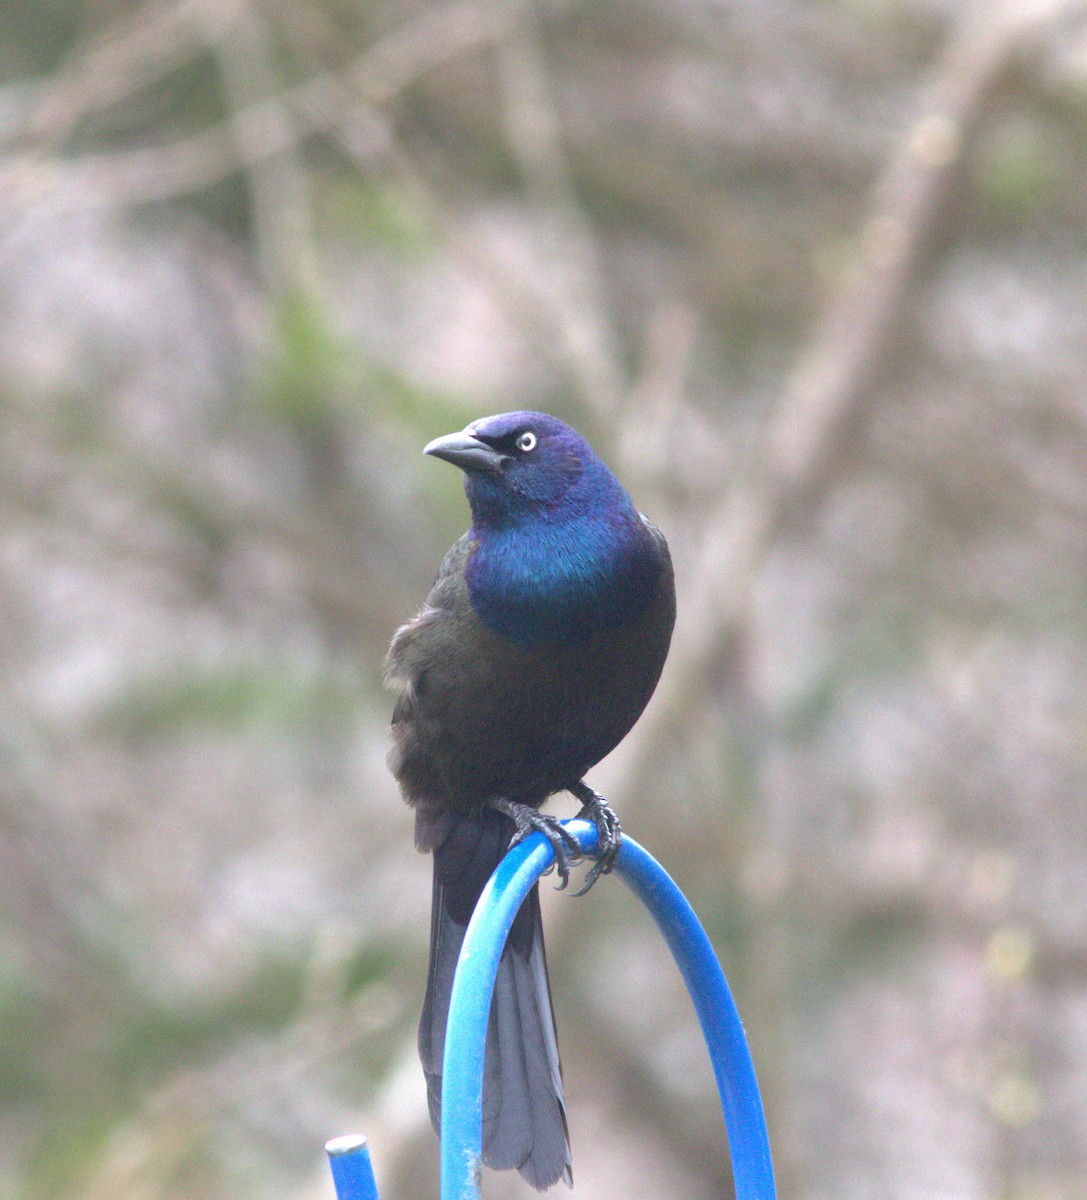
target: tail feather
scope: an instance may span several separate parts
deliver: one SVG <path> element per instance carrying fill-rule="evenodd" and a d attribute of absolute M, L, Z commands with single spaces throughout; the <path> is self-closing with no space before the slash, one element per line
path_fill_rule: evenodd
<path fill-rule="evenodd" d="M 572 1183 L 571 1162 L 556 1032 L 546 965 L 538 892 L 534 887 L 517 915 L 498 969 L 487 1034 L 483 1097 L 483 1161 L 496 1169 L 516 1169 L 539 1191 L 562 1179 Z M 446 1026 L 453 979 L 467 923 L 483 885 L 503 853 L 513 829 L 502 817 L 488 811 L 481 817 L 458 817 L 435 847 L 430 969 L 419 1034 L 419 1048 L 427 1084 L 432 1124 L 440 1130 L 441 1078 Z"/>

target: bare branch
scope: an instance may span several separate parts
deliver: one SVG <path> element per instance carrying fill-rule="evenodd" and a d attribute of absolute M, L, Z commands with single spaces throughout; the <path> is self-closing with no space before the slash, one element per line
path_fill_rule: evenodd
<path fill-rule="evenodd" d="M 557 327 L 571 368 L 580 383 L 580 391 L 588 406 L 602 415 L 614 413 L 622 398 L 623 384 L 597 266 L 598 255 L 590 226 L 576 200 L 562 143 L 560 121 L 553 97 L 532 3 L 519 6 L 519 15 L 496 45 L 496 56 L 505 102 L 504 116 L 507 139 L 519 165 L 530 201 L 536 204 L 550 237 L 548 258 L 557 286 L 550 323 Z"/>
<path fill-rule="evenodd" d="M 224 90 L 234 114 L 231 123 L 233 140 L 242 157 L 254 124 L 243 116 L 254 103 L 263 103 L 262 121 L 255 133 L 262 145 L 272 141 L 280 145 L 277 153 L 250 158 L 246 171 L 258 259 L 269 282 L 280 287 L 303 281 L 309 289 L 315 287 L 318 273 L 309 198 L 310 189 L 305 165 L 298 151 L 302 136 L 290 111 L 275 97 L 281 91 L 270 32 L 255 6 L 242 0 L 238 19 L 225 37 L 220 34 L 218 18 L 206 7 L 202 21 L 219 63 Z"/>
<path fill-rule="evenodd" d="M 468 3 L 431 10 L 357 56 L 342 72 L 321 73 L 300 84 L 248 104 L 241 96 L 230 121 L 166 144 L 118 153 L 84 155 L 61 162 L 30 155 L 11 158 L 2 168 L 9 183 L 32 197 L 36 190 L 50 186 L 58 172 L 83 179 L 105 204 L 145 204 L 196 192 L 243 170 L 252 172 L 257 166 L 296 147 L 301 140 L 316 133 L 343 134 L 357 156 L 361 129 L 367 132 L 366 168 L 372 168 L 374 148 L 385 145 L 385 121 L 375 108 L 389 102 L 418 75 L 473 48 L 492 44 L 502 27 L 487 7 Z M 106 107 L 112 94 L 107 88 L 96 92 L 79 72 L 72 84 L 64 80 L 40 102 L 44 116 L 32 126 L 37 132 L 35 146 L 57 141 L 90 108 Z M 214 22 L 204 24 L 205 44 L 213 45 L 226 31 L 222 13 L 217 10 Z M 202 6 L 197 0 L 186 0 L 172 29 L 182 20 L 195 20 Z M 138 41 L 139 49 L 151 50 L 169 41 L 161 30 L 159 38 Z M 118 42 L 117 58 L 136 55 L 137 46 Z M 292 112 L 305 119 L 297 123 L 289 117 Z"/>
<path fill-rule="evenodd" d="M 206 6 L 202 0 L 180 0 L 176 3 L 154 3 L 134 12 L 126 12 L 98 36 L 79 45 L 56 76 L 30 88 L 30 100 L 5 134 L 8 139 L 19 138 L 35 146 L 61 145 L 80 122 L 91 115 L 104 110 L 156 82 L 202 48 L 195 19 Z"/>

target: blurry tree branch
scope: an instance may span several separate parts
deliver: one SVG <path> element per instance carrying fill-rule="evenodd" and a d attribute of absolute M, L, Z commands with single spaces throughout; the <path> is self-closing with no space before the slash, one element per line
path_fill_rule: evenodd
<path fill-rule="evenodd" d="M 98 35 L 79 44 L 54 76 L 30 86 L 26 102 L 10 104 L 16 117 L 9 120 L 9 128 L 0 131 L 0 141 L 16 140 L 39 149 L 63 144 L 79 123 L 94 114 L 105 110 L 159 80 L 201 48 L 196 18 L 207 6 L 205 0 L 181 0 L 177 3 L 154 3 L 133 11 L 127 10 Z"/>
<path fill-rule="evenodd" d="M 255 9 L 239 1 L 225 11 L 196 3 L 145 11 L 135 33 L 114 32 L 72 59 L 72 65 L 54 82 L 35 89 L 40 95 L 22 124 L 19 153 L 2 164 L 10 192 L 31 203 L 60 176 L 84 183 L 73 191 L 81 205 L 96 197 L 104 204 L 128 206 L 159 202 L 200 191 L 241 172 L 249 178 L 258 246 L 272 278 L 287 261 L 307 276 L 305 174 L 298 151 L 313 136 L 332 137 L 363 174 L 391 171 L 446 238 L 454 254 L 486 284 L 547 354 L 564 363 L 579 399 L 600 416 L 615 411 L 625 389 L 598 277 L 591 231 L 574 198 L 531 6 L 465 3 L 429 9 L 362 52 L 343 69 L 317 72 L 300 84 L 274 89 L 269 35 Z M 437 65 L 479 48 L 494 50 L 504 95 L 507 137 L 522 172 L 528 199 L 535 204 L 549 237 L 547 280 L 513 263 L 458 221 L 398 141 L 383 110 L 409 85 Z M 66 159 L 49 157 L 86 115 L 102 110 L 167 72 L 186 53 L 199 50 L 198 32 L 219 59 L 231 113 L 227 121 L 165 144 L 109 153 L 86 152 Z M 97 83 L 103 73 L 115 80 L 108 87 Z"/>
<path fill-rule="evenodd" d="M 23 150 L 61 146 L 79 123 L 150 86 L 200 50 L 213 47 L 240 22 L 256 19 L 253 9 L 237 0 L 181 0 L 173 4 L 151 4 L 122 16 L 100 34 L 79 44 L 55 76 L 11 87 L 3 107 L 13 112 L 0 132 L 0 143 L 18 143 Z M 476 46 L 492 42 L 499 27 L 491 7 L 469 1 L 428 9 L 360 54 L 342 73 L 342 77 L 375 104 L 386 103 L 428 69 Z M 330 123 L 342 115 L 333 111 L 327 116 Z M 289 102 L 290 88 L 278 101 Z"/>
<path fill-rule="evenodd" d="M 132 151 L 82 154 L 64 161 L 8 159 L 7 170 L 20 170 L 31 178 L 56 171 L 84 176 L 110 204 L 143 204 L 193 193 L 296 147 L 306 137 L 363 122 L 371 132 L 379 132 L 372 149 L 382 146 L 385 121 L 375 110 L 391 102 L 410 83 L 435 65 L 477 47 L 493 44 L 500 28 L 487 8 L 469 2 L 430 10 L 361 53 L 344 70 L 319 73 L 302 83 L 249 103 L 240 95 L 229 121 L 165 144 Z M 155 61 L 177 42 L 179 19 L 154 30 L 161 35 L 117 44 L 117 57 L 129 67 L 130 89 L 97 89 L 84 82 L 82 71 L 41 87 L 37 111 L 21 128 L 22 148 L 40 151 L 62 139 L 86 113 L 103 108 L 156 75 L 151 66 L 137 59 L 137 50 Z M 204 27 L 205 43 L 211 45 L 224 33 L 222 13 Z M 185 4 L 186 19 L 196 13 L 201 5 Z M 306 117 L 298 125 L 284 117 L 287 113 Z M 103 55 L 115 47 L 110 41 Z"/>
<path fill-rule="evenodd" d="M 33 930 L 33 962 L 36 973 L 51 986 L 56 986 L 71 958 L 74 944 L 82 951 L 84 942 L 94 944 L 88 911 L 87 861 L 71 851 L 71 845 L 57 828 L 56 805 L 50 791 L 48 756 L 56 751 L 47 733 L 27 715 L 31 710 L 17 690 L 13 695 L 11 679 L 18 678 L 16 643 L 19 631 L 8 610 L 0 631 L 0 660 L 6 680 L 0 702 L 0 825 L 0 887 L 6 918 L 20 917 L 26 928 Z"/>
<path fill-rule="evenodd" d="M 49 514 L 66 526 L 91 532 L 99 544 L 122 560 L 143 561 L 198 578 L 201 565 L 192 558 L 186 559 L 176 543 L 162 549 L 133 538 L 130 532 L 98 519 L 94 510 L 81 503 L 70 487 L 78 472 L 93 472 L 99 490 L 115 489 L 138 495 L 155 507 L 195 514 L 201 526 L 233 539 L 274 548 L 303 570 L 306 594 L 324 613 L 337 614 L 356 629 L 385 628 L 387 613 L 373 586 L 353 538 L 332 528 L 326 517 L 303 509 L 289 510 L 273 500 L 247 490 L 196 461 L 176 463 L 161 460 L 142 447 L 112 437 L 109 453 L 90 464 L 80 463 L 74 473 L 71 458 L 58 454 L 51 472 L 40 470 L 26 480 L 14 472 L 6 478 L 0 513 Z M 59 442 L 59 435 L 31 405 L 8 409 L 39 436 Z"/>
<path fill-rule="evenodd" d="M 220 17 L 207 8 L 204 22 L 209 42 L 218 59 L 224 91 L 234 115 L 231 123 L 236 146 L 244 147 L 249 131 L 245 122 L 236 119 L 254 103 L 265 101 L 265 122 L 281 149 L 273 156 L 250 160 L 246 169 L 257 254 L 264 275 L 277 291 L 301 282 L 309 289 L 315 287 L 318 274 L 309 199 L 310 189 L 304 162 L 299 152 L 301 140 L 289 111 L 274 98 L 280 89 L 272 35 L 256 5 L 241 2 L 238 17 L 225 37 L 220 35 Z"/>
<path fill-rule="evenodd" d="M 964 145 L 974 127 L 987 94 L 1015 56 L 1054 21 L 1087 15 L 1086 0 L 1008 0 L 1000 5 L 978 0 L 954 26 L 918 103 L 916 117 L 874 185 L 870 209 L 859 233 L 852 268 L 814 327 L 783 396 L 767 418 L 750 456 L 719 507 L 708 515 L 698 549 L 690 556 L 700 571 L 681 591 L 679 620 L 669 662 L 653 709 L 642 723 L 637 751 L 624 760 L 618 791 L 627 791 L 641 779 L 685 713 L 698 712 L 711 685 L 713 670 L 745 624 L 754 584 L 775 537 L 798 502 L 812 507 L 832 484 L 835 451 L 864 410 L 867 392 L 892 337 L 919 259 L 930 241 Z"/>
<path fill-rule="evenodd" d="M 553 322 L 557 326 L 574 373 L 579 377 L 581 394 L 602 417 L 615 412 L 622 395 L 622 374 L 616 358 L 614 333 L 609 326 L 592 231 L 576 200 L 563 147 L 559 119 L 554 103 L 532 3 L 518 5 L 519 16 L 496 44 L 496 57 L 505 100 L 504 117 L 508 142 L 519 164 L 529 200 L 537 206 L 549 235 L 549 262 L 559 277 L 559 287 L 553 308 Z"/>

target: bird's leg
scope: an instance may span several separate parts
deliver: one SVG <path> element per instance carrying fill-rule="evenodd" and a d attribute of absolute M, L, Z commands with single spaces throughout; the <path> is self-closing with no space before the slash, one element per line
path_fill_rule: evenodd
<path fill-rule="evenodd" d="M 587 892 L 601 875 L 612 872 L 621 847 L 622 832 L 619 820 L 605 798 L 581 780 L 569 786 L 567 790 L 583 803 L 578 817 L 590 820 L 595 824 L 598 834 L 598 856 L 590 868 L 582 887 L 573 895 L 580 896 Z"/>
<path fill-rule="evenodd" d="M 570 866 L 580 860 L 581 855 L 579 843 L 561 824 L 556 817 L 543 814 L 532 805 L 508 800 L 502 797 L 491 797 L 487 802 L 488 806 L 512 819 L 516 827 L 516 831 L 509 844 L 509 848 L 516 846 L 533 832 L 540 832 L 551 846 L 555 859 L 554 866 L 560 878 L 557 890 L 564 890 L 569 882 Z"/>

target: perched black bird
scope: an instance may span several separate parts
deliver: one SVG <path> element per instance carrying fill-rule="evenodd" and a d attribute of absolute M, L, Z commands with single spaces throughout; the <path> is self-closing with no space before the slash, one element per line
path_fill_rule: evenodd
<path fill-rule="evenodd" d="M 582 890 L 613 865 L 622 833 L 607 803 L 582 781 L 585 773 L 618 744 L 638 718 L 654 690 L 667 654 L 675 616 L 674 573 L 661 531 L 637 511 L 623 488 L 583 438 L 557 418 L 536 412 L 513 412 L 476 421 L 461 433 L 438 438 L 424 450 L 463 469 L 472 528 L 449 550 L 421 613 L 397 631 L 386 658 L 386 678 L 399 692 L 393 718 L 390 766 L 416 816 L 416 845 L 434 856 L 430 962 L 419 1040 L 433 1123 L 439 1129 L 442 1059 L 452 980 L 465 929 L 483 887 L 509 845 L 537 828 L 551 840 L 563 886 L 577 845 L 555 820 L 537 811 L 547 797 L 565 789 L 579 798 L 600 832 L 601 853 Z M 540 1191 L 572 1175 L 559 1056 L 545 959 L 538 892 L 535 887 L 520 910 L 500 964 L 490 1016 L 485 1059 L 483 1148 L 485 1163 L 496 1168 L 515 1168 Z"/>

